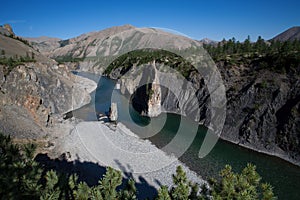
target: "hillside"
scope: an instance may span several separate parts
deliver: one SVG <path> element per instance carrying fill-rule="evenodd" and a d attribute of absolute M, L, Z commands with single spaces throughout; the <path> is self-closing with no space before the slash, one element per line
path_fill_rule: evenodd
<path fill-rule="evenodd" d="M 272 37 L 272 40 L 285 41 L 289 41 L 300 40 L 300 26 L 297 26 L 290 28 L 274 37 L 273 39 Z"/>
<path fill-rule="evenodd" d="M 19 138 L 40 138 L 46 135 L 50 131 L 46 128 L 53 126 L 59 118 L 62 118 L 62 114 L 80 105 L 89 101 L 89 94 L 82 86 L 78 86 L 73 75 L 70 73 L 69 68 L 65 65 L 59 65 L 53 60 L 45 56 L 31 47 L 27 41 L 13 34 L 7 35 L 4 29 L 0 35 L 1 51 L 0 62 L 0 132 L 12 135 Z M 74 87 L 82 94 L 77 96 L 71 92 Z"/>
<path fill-rule="evenodd" d="M 153 48 L 161 46 L 167 46 L 168 48 L 181 49 L 187 49 L 193 47 L 201 46 L 201 42 L 191 40 L 182 36 L 176 35 L 151 28 L 137 28 L 130 25 L 124 25 L 110 28 L 100 31 L 87 33 L 71 39 L 59 41 L 61 47 L 54 49 L 50 45 L 48 49 L 50 49 L 44 53 L 50 57 L 60 62 L 71 61 L 80 61 L 81 70 L 86 71 L 91 71 L 97 73 L 103 73 L 103 67 L 110 63 L 116 54 L 122 54 L 121 50 L 125 52 L 130 51 L 132 47 L 139 48 L 144 46 L 148 43 L 152 45 Z M 160 39 L 153 41 L 151 38 L 156 36 L 160 34 Z M 37 45 L 32 43 L 36 48 L 40 48 L 41 43 Z M 42 48 L 41 51 L 45 51 Z"/>
<path fill-rule="evenodd" d="M 34 46 L 37 50 L 45 55 L 49 55 L 46 53 L 50 52 L 55 49 L 60 47 L 60 43 L 61 39 L 57 38 L 52 38 L 44 36 L 36 38 L 23 38 L 30 42 L 32 46 Z"/>
<path fill-rule="evenodd" d="M 34 58 L 34 60 L 38 62 L 49 63 L 55 63 L 55 62 L 34 49 L 32 47 L 27 40 L 17 36 L 14 34 L 12 29 L 9 25 L 5 25 L 7 26 L 0 27 L 0 35 L 1 47 L 0 45 L 1 56 L 7 58 L 11 57 L 15 58 L 22 57 L 27 57 Z"/>

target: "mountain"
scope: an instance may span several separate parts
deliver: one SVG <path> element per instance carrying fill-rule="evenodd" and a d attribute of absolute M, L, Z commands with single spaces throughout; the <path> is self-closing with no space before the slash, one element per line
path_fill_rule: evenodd
<path fill-rule="evenodd" d="M 57 38 L 54 38 L 43 36 L 36 38 L 23 38 L 26 40 L 30 42 L 32 46 L 33 46 L 38 50 L 45 55 L 47 55 L 47 52 L 49 52 L 55 49 L 60 47 L 60 43 L 61 39 Z"/>
<path fill-rule="evenodd" d="M 35 48 L 52 58 L 70 56 L 73 58 L 83 58 L 82 51 L 78 52 L 73 52 L 74 49 L 85 49 L 89 46 L 96 46 L 96 40 L 102 40 L 112 35 L 122 31 L 130 29 L 135 27 L 128 25 L 123 25 L 125 26 L 115 27 L 110 28 L 100 31 L 96 32 L 92 32 L 86 33 L 76 37 L 64 40 L 56 38 L 45 37 L 31 38 L 26 38 Z"/>
<path fill-rule="evenodd" d="M 297 26 L 290 28 L 274 37 L 273 39 L 272 37 L 272 40 L 285 41 L 287 41 L 300 40 L 300 26 Z"/>
<path fill-rule="evenodd" d="M 91 71 L 97 73 L 104 71 L 100 69 L 108 63 L 106 61 L 118 54 L 120 54 L 120 48 L 123 51 L 130 51 L 133 46 L 136 48 L 144 47 L 150 41 L 153 48 L 161 46 L 168 46 L 169 48 L 180 49 L 187 49 L 193 47 L 202 46 L 201 42 L 189 39 L 182 36 L 173 34 L 152 28 L 137 28 L 131 25 L 126 25 L 122 26 L 117 26 L 100 31 L 87 33 L 74 38 L 58 41 L 60 45 L 58 48 L 52 48 L 55 46 L 48 45 L 48 51 L 45 51 L 46 47 L 41 48 L 41 44 L 46 44 L 45 42 L 39 43 L 36 41 L 32 41 L 33 46 L 50 57 L 59 61 L 71 61 L 75 59 L 80 61 L 81 70 L 86 71 Z M 151 38 L 159 34 L 161 37 L 154 42 Z"/>
<path fill-rule="evenodd" d="M 218 41 L 212 40 L 208 38 L 205 38 L 199 41 L 204 44 L 210 44 L 214 45 L 218 43 Z"/>

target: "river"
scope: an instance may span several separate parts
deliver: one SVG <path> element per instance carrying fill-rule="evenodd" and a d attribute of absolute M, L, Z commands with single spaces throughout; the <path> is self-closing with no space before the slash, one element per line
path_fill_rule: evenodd
<path fill-rule="evenodd" d="M 297 200 L 300 199 L 300 167 L 294 165 L 277 157 L 267 155 L 247 149 L 220 139 L 210 153 L 203 159 L 198 158 L 198 153 L 201 145 L 206 133 L 206 128 L 198 125 L 198 129 L 197 134 L 192 144 L 184 154 L 179 159 L 191 169 L 200 175 L 205 179 L 211 177 L 217 178 L 219 172 L 226 164 L 230 164 L 235 172 L 239 172 L 249 163 L 256 164 L 258 173 L 261 175 L 263 182 L 269 182 L 274 188 L 274 193 L 281 199 Z M 91 94 L 92 98 L 91 103 L 73 112 L 75 117 L 88 121 L 92 121 L 97 120 L 96 113 L 102 113 L 107 112 L 110 105 L 111 95 L 116 82 L 107 78 L 102 77 L 98 83 L 98 87 L 96 91 Z M 174 114 L 166 114 L 167 118 L 166 122 L 160 131 L 155 135 L 149 138 L 147 138 L 160 148 L 164 147 L 172 139 L 176 133 L 180 123 L 189 132 L 189 127 L 195 126 L 195 122 L 184 117 Z M 130 118 L 134 121 L 136 125 L 143 127 L 149 123 L 154 123 L 163 120 L 161 116 L 150 119 L 146 117 L 142 117 L 133 110 L 131 106 L 124 106 L 123 102 L 127 100 L 125 97 L 117 92 L 118 111 L 119 115 L 118 121 L 122 122 L 136 134 L 141 135 L 132 124 Z M 79 75 L 98 81 L 99 76 L 87 73 L 81 73 Z M 130 116 L 125 114 L 127 108 L 130 112 Z"/>

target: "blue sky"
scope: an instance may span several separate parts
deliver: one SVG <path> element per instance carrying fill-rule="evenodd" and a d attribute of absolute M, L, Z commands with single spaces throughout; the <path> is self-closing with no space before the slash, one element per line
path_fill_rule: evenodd
<path fill-rule="evenodd" d="M 118 25 L 129 24 L 139 27 L 158 27 L 172 29 L 183 33 L 195 39 L 209 38 L 215 40 L 228 39 L 234 37 L 242 42 L 249 34 L 253 41 L 260 35 L 265 39 L 269 39 L 290 27 L 300 25 L 300 1 L 295 0 L 277 1 L 263 0 L 259 1 L 255 0 L 249 1 L 203 0 L 190 1 L 168 0 L 136 1 L 103 1 L 97 0 L 93 1 L 61 0 L 26 0 L 14 1 L 10 0 L 1 2 L 0 19 L 0 24 L 10 23 L 17 35 L 30 37 L 47 36 L 65 39 L 80 35 L 82 33 L 99 30 Z"/>

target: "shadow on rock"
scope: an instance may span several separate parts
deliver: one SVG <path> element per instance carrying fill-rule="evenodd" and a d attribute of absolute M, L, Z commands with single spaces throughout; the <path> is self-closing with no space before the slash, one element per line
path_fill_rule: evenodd
<path fill-rule="evenodd" d="M 36 161 L 42 165 L 43 165 L 44 169 L 48 170 L 52 169 L 59 173 L 63 173 L 69 175 L 76 173 L 78 176 L 78 180 L 86 182 L 89 186 L 93 186 L 98 184 L 98 181 L 102 178 L 106 171 L 106 168 L 97 164 L 98 163 L 89 162 L 85 162 L 87 161 L 81 162 L 78 157 L 77 159 L 73 161 L 69 161 L 67 160 L 68 154 L 64 153 L 58 158 L 53 159 L 48 156 L 47 154 L 38 154 L 35 158 Z"/>
<path fill-rule="evenodd" d="M 138 199 L 153 199 L 157 196 L 157 192 L 156 188 L 148 183 L 146 179 L 145 179 L 141 176 L 139 176 L 137 181 L 135 178 L 135 185 L 138 191 L 137 196 Z M 126 184 L 127 180 L 131 179 L 129 178 L 134 178 L 133 175 L 133 171 L 131 166 L 127 164 L 125 167 L 119 160 L 115 160 L 116 163 L 123 173 L 125 177 L 122 182 L 122 186 L 120 187 L 124 187 Z M 154 181 L 157 183 L 159 183 L 159 181 L 155 179 Z"/>
<path fill-rule="evenodd" d="M 45 170 L 45 172 L 49 170 L 54 170 L 60 174 L 65 174 L 68 178 L 72 174 L 76 173 L 78 176 L 78 181 L 82 181 L 86 182 L 89 186 L 93 186 L 98 185 L 98 182 L 103 176 L 106 172 L 106 168 L 96 163 L 90 162 L 81 162 L 78 156 L 77 156 L 76 160 L 72 161 L 68 161 L 69 156 L 70 157 L 69 153 L 64 153 L 58 158 L 52 159 L 46 154 L 38 154 L 34 159 L 43 166 Z M 136 181 L 135 185 L 138 191 L 137 195 L 138 199 L 144 199 L 148 198 L 153 199 L 157 194 L 156 188 L 151 185 L 140 175 Z M 123 166 L 117 159 L 116 162 L 123 173 L 125 177 L 122 181 L 122 185 L 118 188 L 124 188 L 128 180 L 133 177 L 132 171 L 130 166 Z"/>

